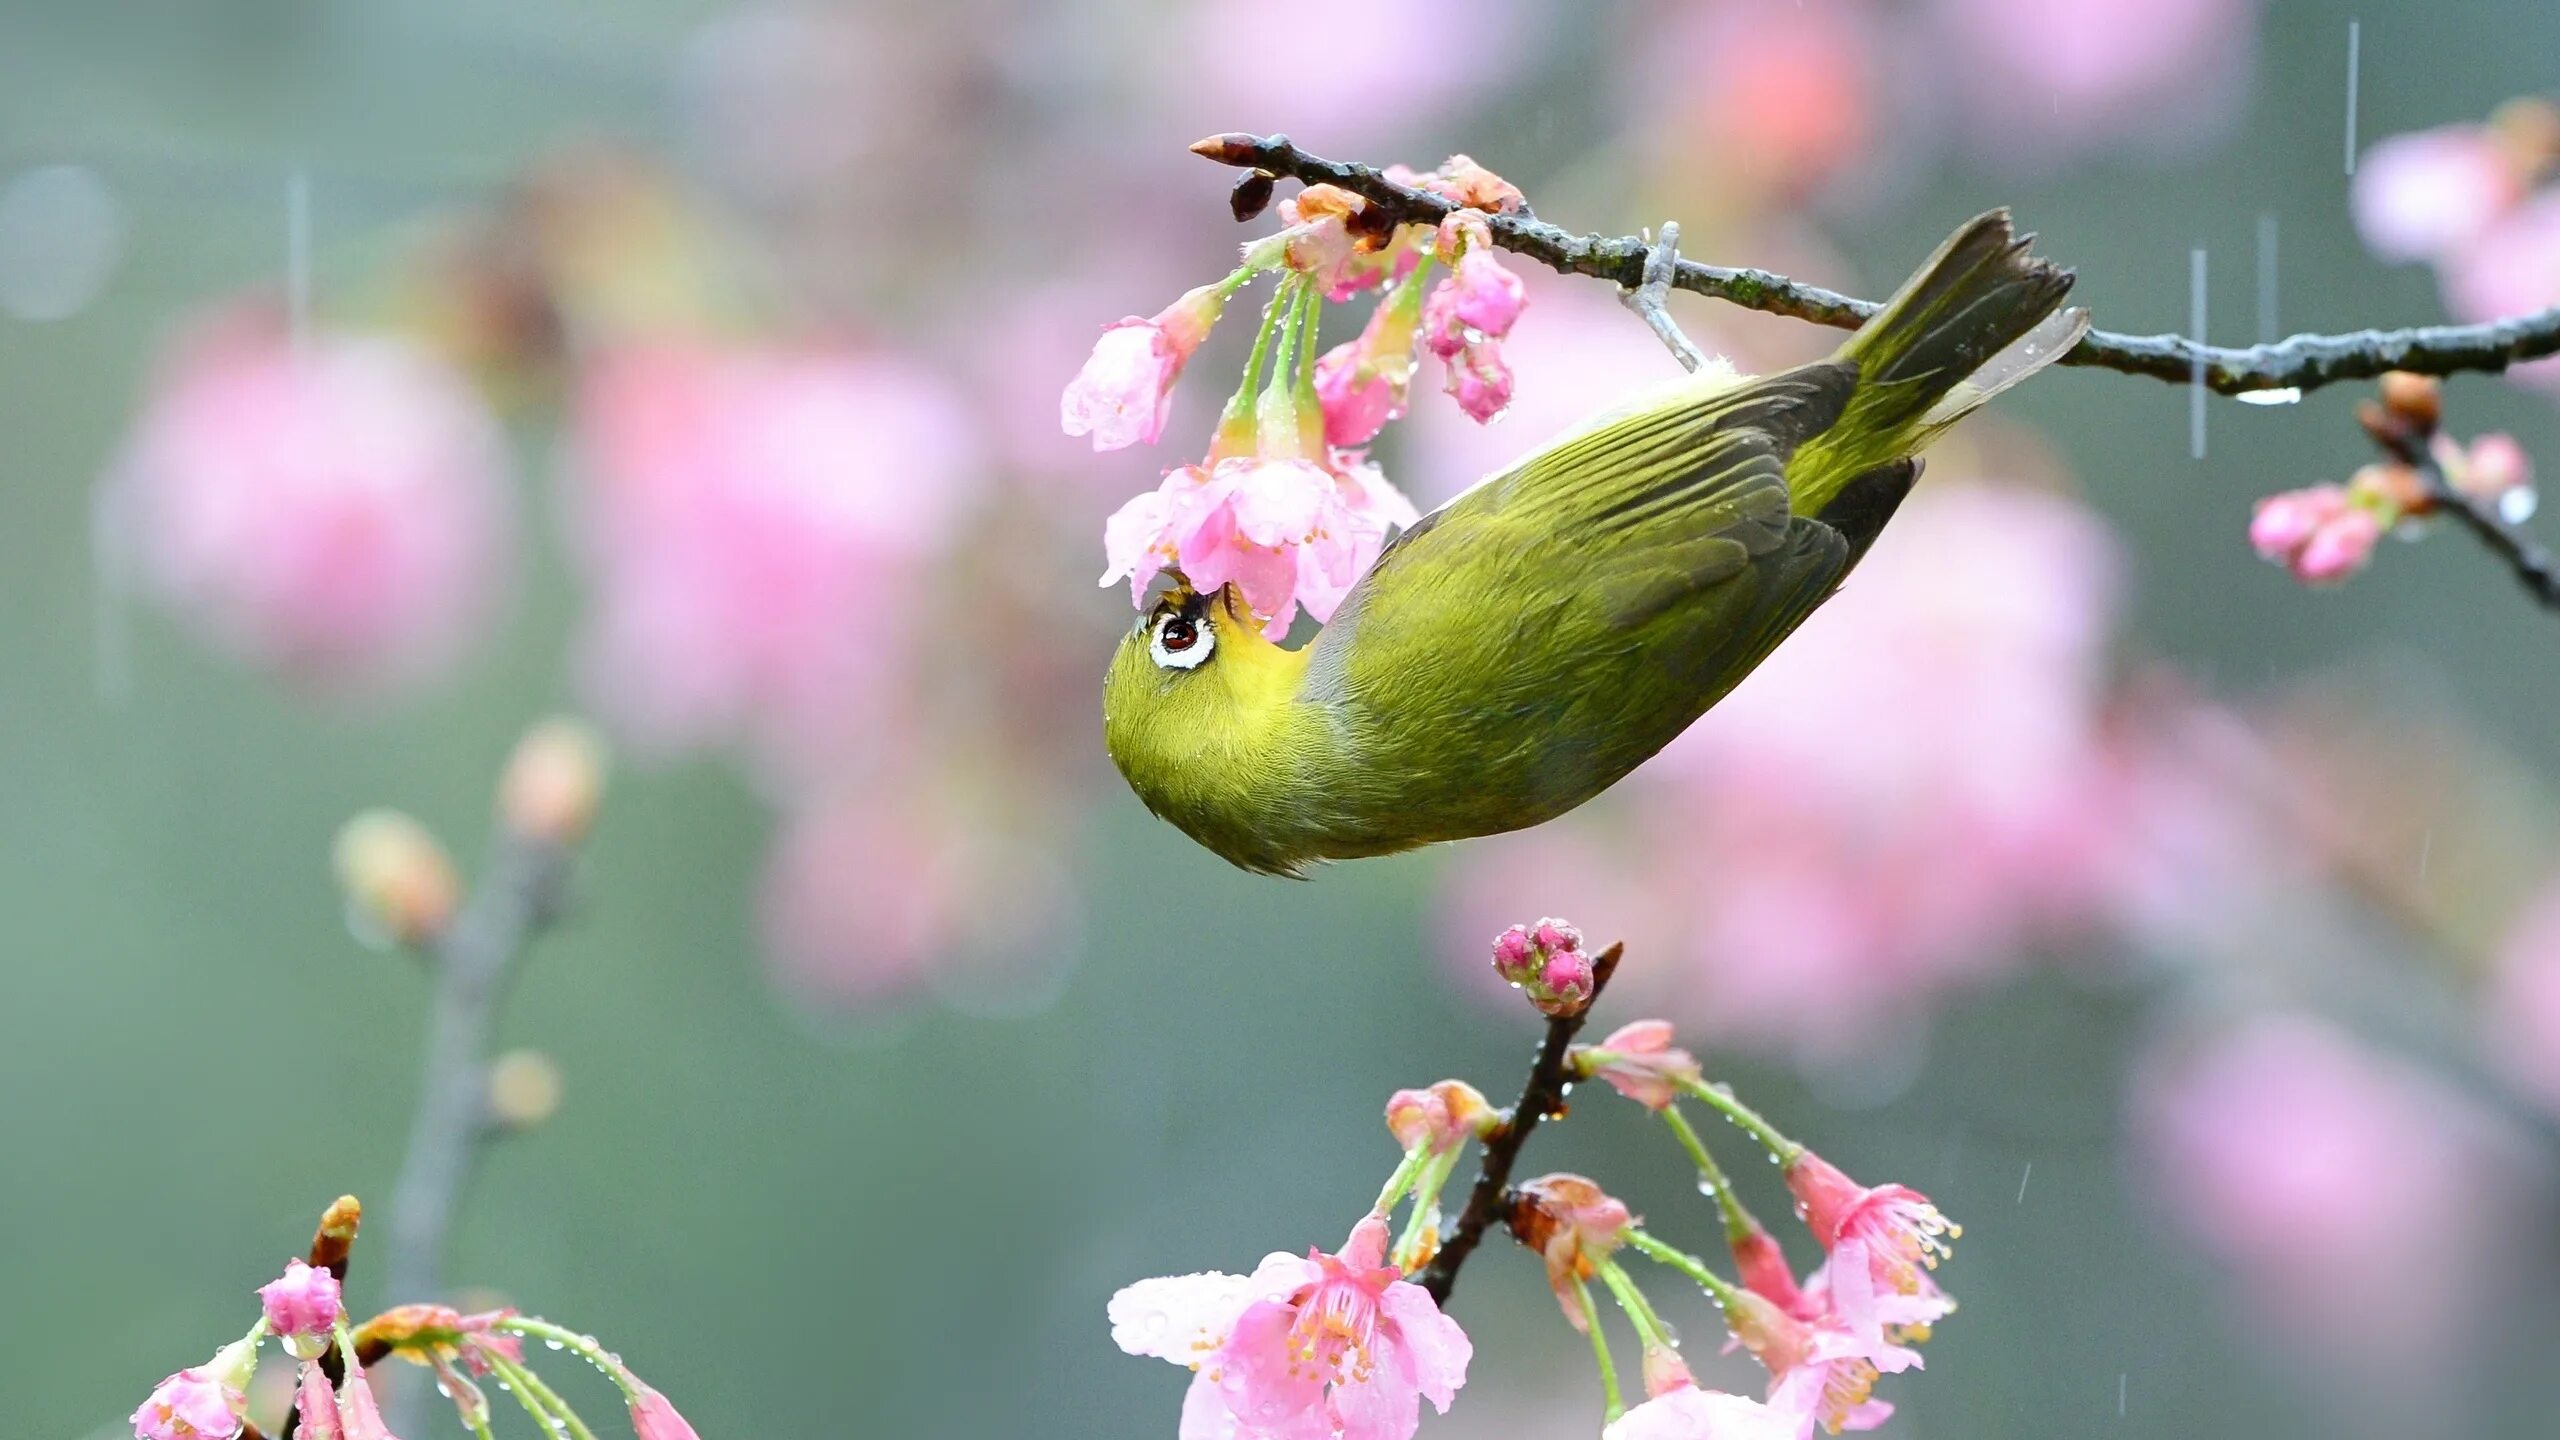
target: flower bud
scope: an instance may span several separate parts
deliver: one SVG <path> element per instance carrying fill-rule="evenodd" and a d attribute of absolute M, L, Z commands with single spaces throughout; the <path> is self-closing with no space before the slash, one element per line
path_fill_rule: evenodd
<path fill-rule="evenodd" d="M 2435 378 L 2403 371 L 2390 371 L 2381 378 L 2379 389 L 2382 403 L 2386 411 L 2421 435 L 2432 433 L 2441 421 L 2441 382 Z"/>
<path fill-rule="evenodd" d="M 1645 1018 L 1620 1027 L 1594 1046 L 1575 1046 L 1572 1053 L 1576 1074 L 1604 1081 L 1626 1097 L 1658 1113 L 1669 1106 L 1684 1085 L 1700 1081 L 1700 1066 L 1691 1054 L 1673 1044 L 1674 1031 L 1670 1021 Z"/>
<path fill-rule="evenodd" d="M 2396 461 L 2367 463 L 2352 474 L 2347 485 L 2347 494 L 2352 501 L 2378 514 L 2395 516 L 2422 513 L 2432 508 L 2432 500 L 2414 468 Z"/>
<path fill-rule="evenodd" d="M 295 1397 L 295 1407 L 299 1417 L 298 1434 L 306 1440 L 343 1440 L 344 1434 L 337 1395 L 322 1366 L 315 1364 L 303 1365 Z"/>
<path fill-rule="evenodd" d="M 1695 1385 L 1694 1376 L 1678 1352 L 1665 1345 L 1650 1344 L 1645 1347 L 1642 1362 L 1642 1377 L 1648 1398 L 1658 1398 L 1674 1391 Z"/>
<path fill-rule="evenodd" d="M 295 1357 L 305 1361 L 316 1359 L 328 1349 L 334 1328 L 344 1316 L 340 1283 L 329 1270 L 313 1267 L 298 1259 L 289 1261 L 281 1277 L 258 1290 L 268 1327 Z"/>
<path fill-rule="evenodd" d="M 498 800 L 499 818 L 517 836 L 557 846 L 574 845 L 587 834 L 602 798 L 608 761 L 607 745 L 591 725 L 571 717 L 551 717 L 534 726 L 518 741 L 502 776 Z"/>
<path fill-rule="evenodd" d="M 628 1403 L 633 1427 L 639 1440 L 699 1440 L 697 1433 L 661 1392 L 629 1376 Z"/>
<path fill-rule="evenodd" d="M 1493 966 L 1503 979 L 1523 990 L 1532 1004 L 1544 1014 L 1558 1016 L 1578 1013 L 1588 1004 L 1596 988 L 1596 972 L 1590 958 L 1582 951 L 1582 935 L 1570 925 L 1549 917 L 1532 926 L 1513 926 L 1496 937 L 1492 949 Z"/>
<path fill-rule="evenodd" d="M 1483 1131 L 1496 1114 L 1481 1092 L 1465 1082 L 1449 1078 L 1423 1090 L 1405 1089 L 1393 1093 L 1386 1107 L 1386 1122 L 1391 1134 L 1407 1152 L 1425 1144 L 1435 1153 L 1444 1153 Z"/>
<path fill-rule="evenodd" d="M 383 1418 L 362 1366 L 350 1364 L 339 1395 L 340 1416 L 343 1424 L 343 1440 L 396 1440 Z"/>
<path fill-rule="evenodd" d="M 246 1390 L 257 1368 L 257 1347 L 253 1335 L 232 1343 L 201 1366 L 184 1369 L 163 1379 L 130 1418 L 137 1440 L 229 1440 L 240 1433 L 247 1406 Z"/>
<path fill-rule="evenodd" d="M 1543 1256 L 1550 1282 L 1569 1322 L 1579 1331 L 1587 1324 L 1576 1294 L 1577 1284 L 1594 1274 L 1597 1262 L 1618 1249 L 1635 1220 L 1626 1206 L 1586 1177 L 1564 1172 L 1531 1179 L 1516 1188 L 1507 1222 L 1516 1239 Z"/>
<path fill-rule="evenodd" d="M 524 1132 L 538 1127 L 558 1112 L 565 1086 L 558 1066 L 547 1055 L 533 1049 L 518 1049 L 497 1057 L 488 1070 L 486 1103 L 489 1122 L 509 1132 Z"/>
<path fill-rule="evenodd" d="M 459 882 L 450 858 L 435 837 L 415 818 L 388 808 L 361 812 L 340 830 L 333 848 L 333 865 L 349 906 L 351 922 L 361 936 L 417 947 L 434 941 L 450 922 L 459 902 Z"/>

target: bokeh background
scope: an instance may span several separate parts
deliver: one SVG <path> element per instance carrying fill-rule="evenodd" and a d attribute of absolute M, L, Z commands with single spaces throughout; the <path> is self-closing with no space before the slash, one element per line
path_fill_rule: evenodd
<path fill-rule="evenodd" d="M 1127 600 L 1094 584 L 1103 516 L 1195 450 L 1241 350 L 1230 323 L 1195 363 L 1162 448 L 1097 455 L 1057 432 L 1057 393 L 1103 321 L 1153 311 L 1230 263 L 1225 173 L 1182 152 L 1213 129 L 1285 130 L 1322 154 L 1425 165 L 1464 149 L 1576 229 L 1683 221 L 1688 252 L 1877 295 L 1966 214 L 2012 204 L 2110 329 L 2182 328 L 2192 250 L 2208 252 L 2210 337 L 2409 323 L 2560 301 L 2560 228 L 2520 97 L 2550 85 L 2560 12 L 2534 1 L 2048 0 L 946 4 L 17 3 L 0 15 L 0 903 L 11 940 L 0 1010 L 0 1387 L 12 1436 L 107 1435 L 155 1377 L 212 1349 L 340 1190 L 385 1203 L 411 1106 L 427 977 L 350 936 L 326 851 L 346 815 L 396 804 L 477 863 L 496 770 L 527 723 L 561 708 L 593 715 L 622 752 L 567 923 L 528 959 L 500 1029 L 566 1077 L 557 1115 L 494 1146 L 458 1221 L 456 1281 L 601 1331 L 711 1434 L 1170 1435 L 1182 1376 L 1112 1349 L 1101 1307 L 1123 1282 L 1337 1241 L 1395 1158 L 1376 1116 L 1388 1090 L 1454 1073 L 1509 1095 L 1534 1026 L 1481 970 L 1495 928 L 1552 911 L 1633 949 L 1603 1022 L 1658 1010 L 1769 1113 L 1862 1175 L 1917 1183 L 1966 1226 L 1927 1373 L 1890 1383 L 1898 1435 L 2536 1433 L 2560 1317 L 2560 911 L 2553 621 L 2460 534 L 2389 547 L 2346 586 L 2314 592 L 2249 552 L 2251 501 L 2365 464 L 2345 387 L 2281 409 L 2213 403 L 2199 459 L 2182 389 L 2088 369 L 2054 372 L 1955 437 L 1859 582 L 1697 733 L 1606 802 L 1537 834 L 1274 882 L 1240 875 L 1141 813 L 1101 757 L 1094 692 Z M 1378 457 L 1426 505 L 1669 362 L 1598 284 L 1532 276 L 1514 413 L 1480 431 L 1422 383 Z M 1478 1361 L 1444 1436 L 1596 1434 L 1598 1388 L 1527 1255 L 1488 1248 L 1457 1292 Z M 1587 1103 L 1527 1163 L 1592 1171 L 1674 1237 L 1714 1237 L 1678 1157 L 1632 1109 Z M 2358 150 L 2443 125 L 2450 154 L 2356 224 L 2343 153 L 2348 21 L 2362 23 Z M 2551 390 L 2477 377 L 2448 388 L 2448 426 L 2560 462 Z M 1694 335 L 1754 367 L 1818 353 L 1831 337 L 1682 298 Z M 2392 238 L 2392 205 L 2460 230 Z"/>

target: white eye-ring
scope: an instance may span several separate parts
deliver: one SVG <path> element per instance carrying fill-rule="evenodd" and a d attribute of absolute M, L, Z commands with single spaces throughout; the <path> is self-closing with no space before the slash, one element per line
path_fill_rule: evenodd
<path fill-rule="evenodd" d="M 1165 614 L 1155 625 L 1150 638 L 1150 655 L 1160 668 L 1190 670 L 1204 663 L 1216 649 L 1214 629 L 1204 616 L 1197 619 L 1177 612 Z"/>

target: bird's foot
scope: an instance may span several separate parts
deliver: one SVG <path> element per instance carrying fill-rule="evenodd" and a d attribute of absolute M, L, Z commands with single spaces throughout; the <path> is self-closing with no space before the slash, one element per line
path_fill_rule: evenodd
<path fill-rule="evenodd" d="M 1685 336 L 1668 312 L 1667 301 L 1678 262 L 1678 224 L 1668 220 L 1661 225 L 1648 250 L 1639 285 L 1621 290 L 1620 299 L 1628 308 L 1642 318 L 1686 370 L 1694 373 L 1707 363 L 1707 355 Z"/>

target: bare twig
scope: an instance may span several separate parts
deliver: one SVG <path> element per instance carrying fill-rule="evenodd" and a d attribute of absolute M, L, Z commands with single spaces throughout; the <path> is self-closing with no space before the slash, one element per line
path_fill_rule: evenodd
<path fill-rule="evenodd" d="M 1490 1227 L 1505 1219 L 1509 1178 L 1526 1139 L 1543 1119 L 1563 1114 L 1563 1092 L 1569 1047 L 1604 991 L 1622 955 L 1624 946 L 1614 943 L 1594 958 L 1592 997 L 1577 1013 L 1551 1018 L 1519 1098 L 1483 1143 L 1479 1174 L 1460 1217 L 1420 1280 L 1434 1300 L 1445 1304 L 1462 1266 Z"/>
<path fill-rule="evenodd" d="M 493 859 L 472 898 L 432 949 L 436 989 L 426 1042 L 421 1089 L 404 1159 L 395 1184 L 386 1240 L 388 1292 L 396 1301 L 415 1303 L 440 1298 L 444 1255 L 458 1200 L 492 1127 L 487 1095 L 488 1045 L 497 1009 L 518 956 L 561 911 L 570 866 L 566 848 L 500 827 Z M 403 1387 L 392 1399 L 394 1432 L 414 1431 L 415 1387 Z"/>
<path fill-rule="evenodd" d="M 2508 567 L 2529 595 L 2545 608 L 2560 609 L 2560 572 L 2551 553 L 2528 533 L 2502 519 L 2489 504 L 2453 486 L 2439 463 L 2423 450 L 2407 458 L 2436 510 L 2450 515 Z"/>
<path fill-rule="evenodd" d="M 2328 335 L 2306 334 L 2248 347 L 2219 347 L 2173 334 L 2138 335 L 2092 330 L 2060 363 L 2148 376 L 2179 384 L 2197 383 L 2226 396 L 2287 389 L 2306 391 L 2336 382 L 2376 378 L 2392 370 L 2432 375 L 2498 371 L 2560 352 L 2560 306 L 2536 313 L 2476 326 L 2431 326 Z M 1391 180 L 1376 167 L 1330 160 L 1304 151 L 1280 135 L 1228 134 L 1200 141 L 1193 150 L 1220 163 L 1345 189 L 1370 202 L 1390 223 L 1436 224 L 1454 205 L 1441 196 Z M 1671 284 L 1746 308 L 1851 330 L 1878 311 L 1878 303 L 1812 286 L 1763 270 L 1714 266 L 1681 259 Z M 1632 289 L 1642 284 L 1649 247 L 1639 238 L 1575 234 L 1523 211 L 1492 216 L 1489 227 L 1496 243 L 1557 270 L 1602 278 Z"/>

